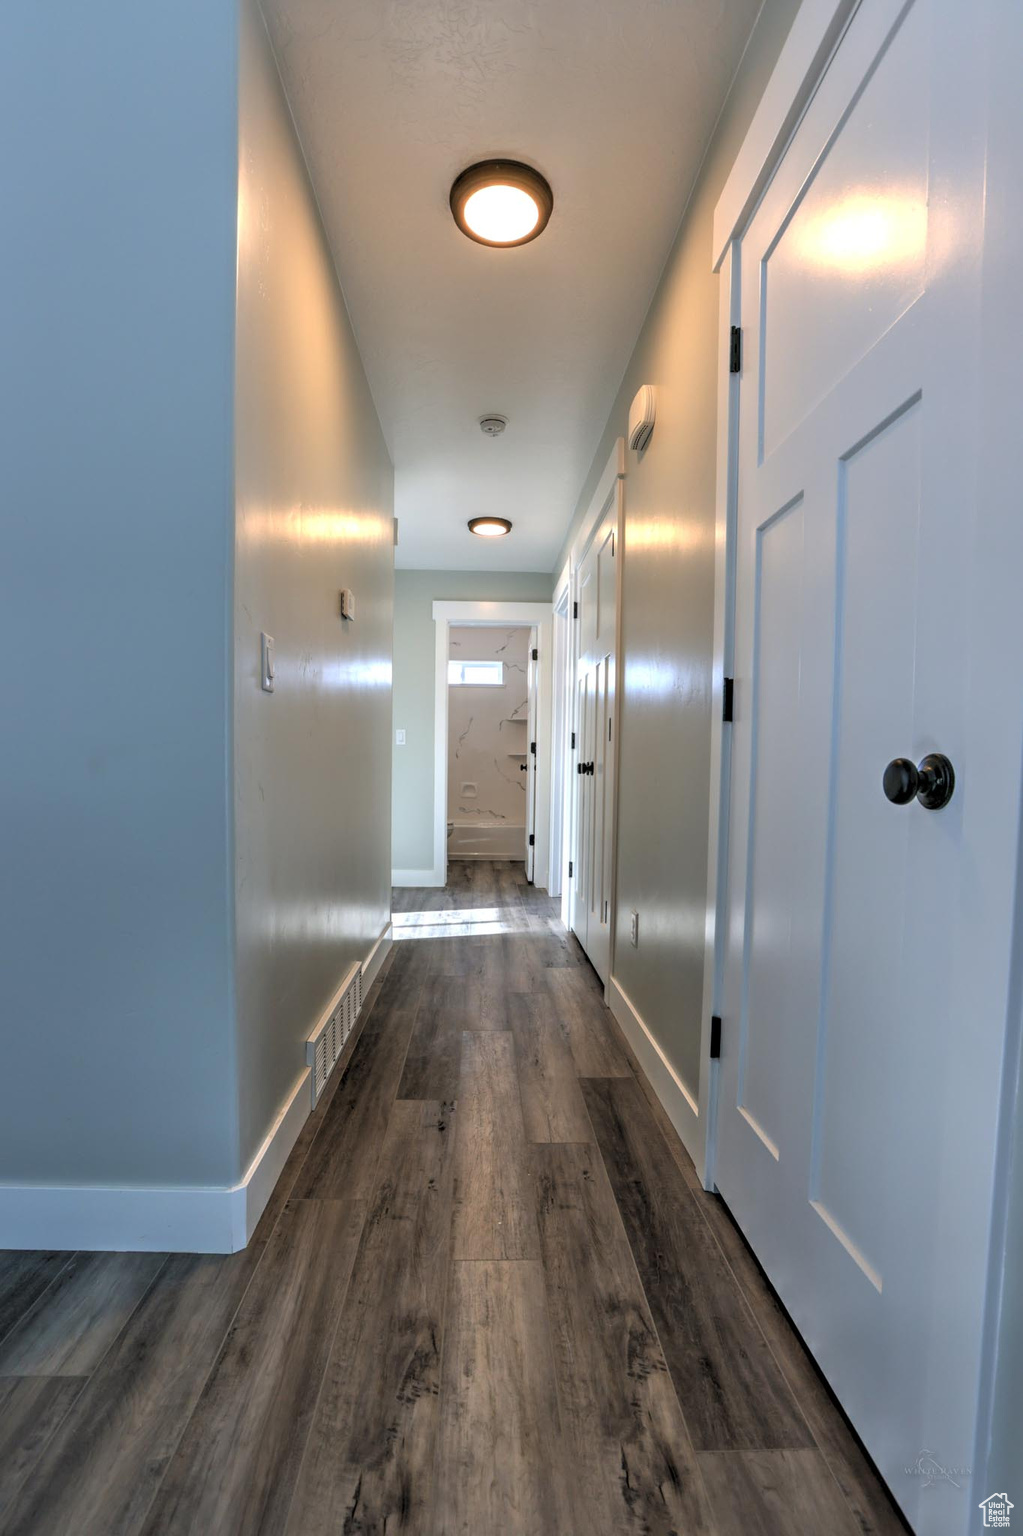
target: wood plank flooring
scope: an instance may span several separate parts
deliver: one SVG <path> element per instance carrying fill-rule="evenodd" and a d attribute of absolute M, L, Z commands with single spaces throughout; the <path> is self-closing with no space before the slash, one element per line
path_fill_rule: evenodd
<path fill-rule="evenodd" d="M 750 1536 L 821 1530 L 837 1536 L 891 1536 L 905 1529 L 885 1489 L 838 1411 L 720 1201 L 706 1194 L 603 1001 L 597 978 L 548 899 L 526 883 L 521 864 L 455 863 L 447 890 L 394 892 L 396 945 L 365 1003 L 356 1050 L 304 1129 L 248 1250 L 232 1256 L 0 1253 L 0 1531 L 5 1536 L 395 1536 Z"/>

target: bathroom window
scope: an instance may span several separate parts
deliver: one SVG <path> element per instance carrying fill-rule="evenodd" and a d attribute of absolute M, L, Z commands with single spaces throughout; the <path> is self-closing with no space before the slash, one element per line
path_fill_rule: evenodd
<path fill-rule="evenodd" d="M 450 660 L 448 666 L 448 681 L 450 686 L 476 686 L 499 687 L 504 685 L 503 661 L 472 661 Z"/>

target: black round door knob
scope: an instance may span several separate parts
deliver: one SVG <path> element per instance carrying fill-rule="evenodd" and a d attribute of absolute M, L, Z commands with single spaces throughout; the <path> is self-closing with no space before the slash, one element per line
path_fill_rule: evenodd
<path fill-rule="evenodd" d="M 907 758 L 897 758 L 891 761 L 884 770 L 883 787 L 886 796 L 893 804 L 904 805 L 916 798 L 925 809 L 936 810 L 946 806 L 954 793 L 955 775 L 951 761 L 943 754 L 933 753 L 924 756 L 917 765 Z"/>

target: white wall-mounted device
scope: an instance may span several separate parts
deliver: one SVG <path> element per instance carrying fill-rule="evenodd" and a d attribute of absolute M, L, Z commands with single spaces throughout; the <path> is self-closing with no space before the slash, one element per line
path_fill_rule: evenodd
<path fill-rule="evenodd" d="M 630 407 L 628 427 L 628 440 L 630 448 L 636 451 L 641 451 L 647 446 L 654 427 L 656 410 L 654 386 L 644 385 L 639 389 Z"/>
<path fill-rule="evenodd" d="M 275 685 L 275 643 L 273 637 L 264 632 L 261 636 L 261 685 L 263 690 L 273 693 Z"/>
<path fill-rule="evenodd" d="M 342 618 L 350 621 L 354 621 L 355 615 L 355 606 L 354 595 L 351 589 L 342 589 L 340 593 L 340 612 Z"/>

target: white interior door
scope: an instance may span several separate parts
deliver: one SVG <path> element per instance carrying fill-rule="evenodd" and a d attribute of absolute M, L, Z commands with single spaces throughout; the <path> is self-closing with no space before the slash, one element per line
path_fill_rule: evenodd
<path fill-rule="evenodd" d="M 979 1525 L 965 1476 L 936 1490 L 911 1472 L 924 1451 L 960 1469 L 973 1459 L 1008 956 L 970 950 L 980 886 L 1011 890 L 1016 850 L 982 854 L 992 722 L 978 735 L 966 704 L 972 670 L 990 665 L 983 628 L 971 620 L 969 593 L 975 559 L 979 310 L 985 164 L 982 33 L 974 8 L 949 0 L 863 0 L 739 247 L 743 362 L 740 397 L 729 904 L 716 1179 L 718 1186 L 915 1529 L 927 1536 L 956 1536 Z M 958 779 L 945 809 L 890 803 L 881 785 L 887 762 L 947 753 Z"/>
<path fill-rule="evenodd" d="M 596 532 L 581 563 L 576 582 L 579 633 L 577 677 L 576 822 L 576 848 L 572 909 L 574 930 L 602 980 L 607 983 L 610 965 L 610 939 L 613 895 L 614 693 L 615 678 L 617 493 L 615 499 Z"/>
<path fill-rule="evenodd" d="M 537 731 L 538 727 L 538 663 L 537 632 L 535 626 L 530 632 L 527 659 L 528 743 L 526 765 L 527 775 L 526 842 L 525 858 L 527 879 L 532 882 L 535 876 L 536 858 Z"/>

